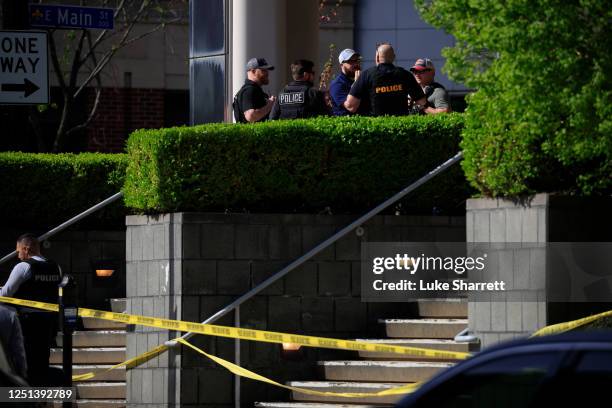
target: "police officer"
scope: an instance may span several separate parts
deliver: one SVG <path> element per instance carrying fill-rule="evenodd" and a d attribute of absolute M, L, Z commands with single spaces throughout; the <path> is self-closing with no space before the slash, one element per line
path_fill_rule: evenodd
<path fill-rule="evenodd" d="M 356 113 L 363 101 L 369 101 L 370 114 L 374 116 L 389 115 L 405 115 L 409 114 L 408 96 L 419 105 L 424 106 L 426 102 L 425 95 L 412 74 L 403 68 L 393 65 L 395 54 L 393 48 L 390 44 L 384 43 L 377 47 L 375 59 L 376 66 L 365 70 L 354 83 L 350 91 L 344 107 L 351 113 Z"/>
<path fill-rule="evenodd" d="M 11 366 L 14 370 L 16 374 L 25 379 L 27 375 L 27 367 L 22 330 L 16 312 L 11 308 L 0 304 L 0 341 Z"/>
<path fill-rule="evenodd" d="M 22 262 L 18 263 L 12 270 L 6 283 L 0 290 L 0 296 L 12 297 L 51 303 L 57 303 L 58 295 L 58 286 L 60 282 L 62 273 L 59 265 L 41 256 L 39 240 L 32 234 L 24 234 L 17 239 L 16 250 L 18 257 Z M 27 370 L 29 383 L 34 386 L 41 386 L 48 385 L 50 346 L 57 332 L 57 314 L 30 308 L 20 307 L 18 311 L 22 329 L 27 360 Z"/>
<path fill-rule="evenodd" d="M 427 58 L 421 58 L 416 60 L 415 64 L 410 69 L 416 80 L 423 90 L 427 99 L 427 106 L 419 113 L 426 114 L 434 114 L 451 112 L 448 94 L 444 86 L 439 83 L 434 81 L 435 73 L 435 67 L 431 59 Z"/>
<path fill-rule="evenodd" d="M 274 96 L 268 97 L 261 86 L 269 84 L 269 71 L 274 70 L 274 66 L 269 65 L 267 61 L 263 58 L 252 58 L 246 63 L 247 77 L 244 84 L 234 97 L 233 106 L 234 118 L 237 123 L 251 123 L 265 121 L 268 117 L 273 105 L 275 98 Z"/>
<path fill-rule="evenodd" d="M 300 59 L 291 64 L 291 71 L 294 81 L 285 86 L 278 96 L 270 115 L 270 119 L 288 119 L 305 118 L 329 114 L 328 108 L 325 102 L 324 94 L 320 91 L 314 88 L 313 83 L 315 78 L 314 67 L 314 63 L 308 60 Z"/>

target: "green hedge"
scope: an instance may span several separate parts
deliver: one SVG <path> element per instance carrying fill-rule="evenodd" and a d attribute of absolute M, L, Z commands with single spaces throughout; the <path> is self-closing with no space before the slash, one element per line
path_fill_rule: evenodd
<path fill-rule="evenodd" d="M 124 180 L 127 163 L 127 154 L 102 154 L 94 153 L 72 154 L 40 154 L 9 152 L 2 152 L 0 156 L 0 173 L 2 177 L 0 184 L 0 211 L 4 216 L 3 224 L 23 228 L 48 229 L 68 219 L 120 190 Z M 103 227 L 123 222 L 125 210 L 120 200 L 86 219 L 80 225 Z"/>
<path fill-rule="evenodd" d="M 461 115 L 453 115 L 370 118 L 361 117 L 341 118 L 322 118 L 240 125 L 228 124 L 210 124 L 201 126 L 135 131 L 128 140 L 129 163 L 124 189 L 126 206 L 145 213 L 187 211 L 316 212 L 352 213 L 370 208 L 398 191 L 459 151 L 460 135 L 463 122 Z M 469 196 L 470 191 L 459 165 L 423 186 L 403 202 L 402 213 L 431 213 L 434 206 L 448 213 L 464 213 L 464 199 Z"/>

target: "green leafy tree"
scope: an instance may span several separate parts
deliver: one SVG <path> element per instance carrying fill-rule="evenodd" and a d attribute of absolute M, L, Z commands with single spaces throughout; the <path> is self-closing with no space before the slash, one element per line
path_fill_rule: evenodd
<path fill-rule="evenodd" d="M 581 194 L 609 194 L 612 190 L 612 38 L 610 30 L 612 19 L 612 2 L 599 0 L 539 1 L 515 0 L 496 2 L 480 0 L 416 0 L 417 8 L 426 21 L 456 37 L 455 47 L 444 49 L 443 54 L 447 59 L 445 70 L 450 77 L 478 90 L 468 98 L 463 146 L 465 154 L 463 167 L 470 182 L 486 196 L 515 195 L 552 190 Z"/>

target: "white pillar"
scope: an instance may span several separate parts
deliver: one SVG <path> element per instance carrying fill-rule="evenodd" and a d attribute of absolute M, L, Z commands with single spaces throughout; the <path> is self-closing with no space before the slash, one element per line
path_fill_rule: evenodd
<path fill-rule="evenodd" d="M 243 84 L 246 77 L 246 62 L 251 58 L 256 57 L 265 58 L 270 64 L 275 66 L 275 70 L 270 72 L 270 84 L 264 87 L 269 94 L 276 94 L 284 84 L 287 70 L 286 55 L 286 10 L 287 0 L 232 0 L 232 7 L 231 51 L 232 67 L 232 98 Z"/>

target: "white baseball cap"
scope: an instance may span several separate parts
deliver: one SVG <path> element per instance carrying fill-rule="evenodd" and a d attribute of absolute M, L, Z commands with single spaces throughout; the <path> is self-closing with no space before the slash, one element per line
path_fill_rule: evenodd
<path fill-rule="evenodd" d="M 344 49 L 339 55 L 339 63 L 341 64 L 351 59 L 355 55 L 359 57 L 361 55 L 352 49 Z"/>

